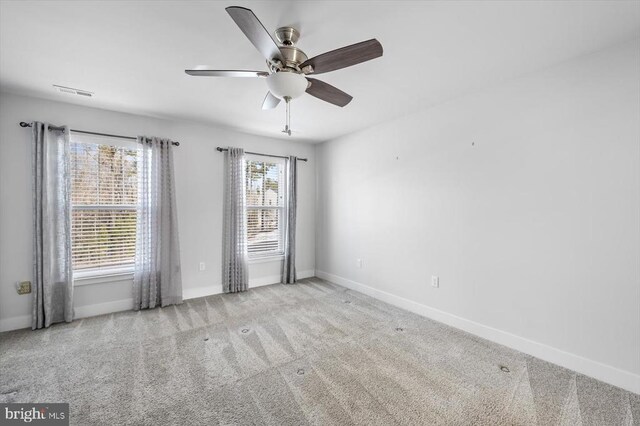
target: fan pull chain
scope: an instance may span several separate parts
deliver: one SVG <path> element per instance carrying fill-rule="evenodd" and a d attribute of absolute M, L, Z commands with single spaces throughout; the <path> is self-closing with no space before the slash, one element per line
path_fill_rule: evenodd
<path fill-rule="evenodd" d="M 291 135 L 290 114 L 290 102 L 291 98 L 285 95 L 284 99 L 286 104 L 286 121 L 284 130 L 281 132 L 288 134 L 290 137 Z"/>

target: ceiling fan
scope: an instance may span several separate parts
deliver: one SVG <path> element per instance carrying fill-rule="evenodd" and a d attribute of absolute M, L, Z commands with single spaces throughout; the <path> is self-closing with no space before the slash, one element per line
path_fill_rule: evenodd
<path fill-rule="evenodd" d="M 199 66 L 184 71 L 192 76 L 227 77 L 242 77 L 265 78 L 269 89 L 263 102 L 262 109 L 274 109 L 284 98 L 287 108 L 287 120 L 284 132 L 291 136 L 289 105 L 291 100 L 300 96 L 305 92 L 319 99 L 341 107 L 345 106 L 353 99 L 350 95 L 325 82 L 306 76 L 320 74 L 344 68 L 382 56 L 383 52 L 382 46 L 375 38 L 327 52 L 309 59 L 305 53 L 294 45 L 301 35 L 294 27 L 280 27 L 274 32 L 280 44 L 276 43 L 260 21 L 250 9 L 234 6 L 225 8 L 233 20 L 266 60 L 269 71 L 223 70 L 213 70 L 206 66 Z"/>

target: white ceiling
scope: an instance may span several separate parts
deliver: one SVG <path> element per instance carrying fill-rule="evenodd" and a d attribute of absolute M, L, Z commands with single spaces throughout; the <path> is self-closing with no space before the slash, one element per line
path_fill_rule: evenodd
<path fill-rule="evenodd" d="M 317 77 L 351 94 L 355 99 L 343 109 L 305 95 L 292 103 L 292 138 L 309 142 L 331 139 L 498 82 L 639 36 L 640 32 L 640 1 L 603 1 L 455 1 L 231 1 L 227 2 L 205 1 L 14 1 L 2 1 L 0 11 L 0 90 L 127 112 L 213 123 L 255 134 L 286 138 L 280 131 L 284 123 L 284 104 L 272 111 L 261 111 L 261 104 L 267 89 L 264 79 L 229 79 L 188 77 L 183 69 L 204 63 L 218 69 L 243 69 L 266 70 L 265 62 L 223 9 L 231 4 L 251 8 L 268 30 L 292 24 L 302 31 L 298 47 L 311 56 L 374 37 L 384 46 L 384 57 Z M 92 100 L 54 92 L 52 83 L 96 92 Z"/>

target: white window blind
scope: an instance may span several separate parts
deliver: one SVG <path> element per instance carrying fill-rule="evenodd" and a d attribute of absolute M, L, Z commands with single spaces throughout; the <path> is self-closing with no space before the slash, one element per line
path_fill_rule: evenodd
<path fill-rule="evenodd" d="M 259 156 L 247 156 L 246 169 L 247 232 L 249 256 L 253 258 L 267 256 L 283 255 L 284 223 L 285 196 L 284 179 L 284 159 Z"/>
<path fill-rule="evenodd" d="M 137 151 L 134 144 L 111 139 L 72 135 L 71 144 L 72 200 L 72 257 L 74 271 L 121 269 L 133 266 L 135 253 L 136 225 L 136 210 L 138 182 L 136 168 Z"/>

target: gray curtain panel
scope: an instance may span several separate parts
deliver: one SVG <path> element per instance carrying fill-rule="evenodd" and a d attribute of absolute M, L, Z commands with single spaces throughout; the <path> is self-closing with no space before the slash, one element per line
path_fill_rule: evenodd
<path fill-rule="evenodd" d="M 70 323 L 73 318 L 73 289 L 71 243 L 71 188 L 69 159 L 70 155 L 70 137 L 69 128 L 65 126 L 62 130 L 50 130 L 48 123 L 32 122 L 33 209 L 33 244 L 32 329 L 48 327 L 53 323 L 65 321 Z"/>
<path fill-rule="evenodd" d="M 225 154 L 224 199 L 223 242 L 223 263 L 222 272 L 223 292 L 230 293 L 245 291 L 248 287 L 248 262 L 245 187 L 245 158 L 243 149 L 229 147 Z"/>
<path fill-rule="evenodd" d="M 287 284 L 296 282 L 295 254 L 296 248 L 296 225 L 297 203 L 297 157 L 291 155 L 287 161 L 287 210 L 285 230 L 284 253 L 284 261 L 282 277 L 282 283 Z"/>
<path fill-rule="evenodd" d="M 139 182 L 138 189 L 138 196 L 135 263 L 133 292 L 134 310 L 143 309 L 182 303 L 182 286 L 174 174 L 172 141 L 167 139 L 138 137 L 137 169 Z"/>

